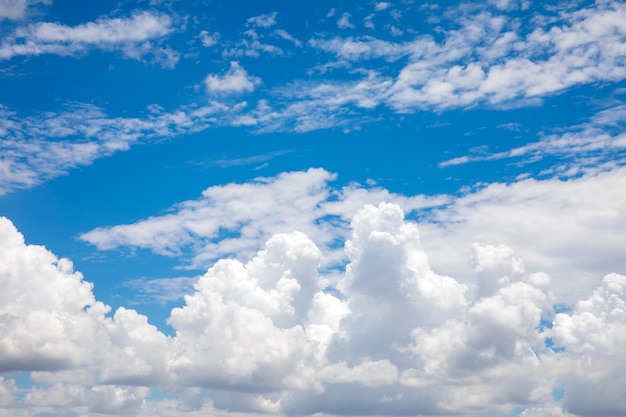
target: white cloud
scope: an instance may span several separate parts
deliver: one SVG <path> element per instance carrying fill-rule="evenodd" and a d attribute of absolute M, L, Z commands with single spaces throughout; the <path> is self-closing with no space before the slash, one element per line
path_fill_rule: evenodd
<path fill-rule="evenodd" d="M 200 38 L 201 42 L 204 47 L 211 47 L 216 45 L 220 38 L 220 34 L 217 32 L 210 34 L 205 30 L 204 30 L 200 32 Z"/>
<path fill-rule="evenodd" d="M 273 234 L 290 232 L 296 230 L 304 232 L 323 250 L 337 252 L 334 246 L 336 239 L 345 235 L 349 220 L 363 204 L 392 200 L 397 202 L 407 210 L 440 204 L 445 200 L 420 196 L 413 198 L 401 197 L 379 188 L 346 187 L 340 190 L 333 190 L 327 183 L 335 179 L 335 175 L 321 169 L 310 169 L 305 172 L 284 173 L 272 178 L 260 178 L 244 184 L 231 184 L 207 188 L 200 199 L 178 203 L 171 214 L 145 219 L 133 224 L 97 228 L 82 235 L 81 239 L 93 244 L 103 251 L 122 246 L 146 248 L 163 255 L 178 256 L 190 249 L 192 266 L 206 266 L 216 258 L 232 254 L 244 257 L 251 256 L 261 244 Z M 223 231 L 228 231 L 231 236 L 225 239 L 220 238 Z"/>
<path fill-rule="evenodd" d="M 88 352 L 93 350 L 95 341 L 84 336 L 94 333 L 93 328 L 96 321 L 106 311 L 105 306 L 96 302 L 91 291 L 92 285 L 82 280 L 82 276 L 72 270 L 72 263 L 66 259 L 58 259 L 42 247 L 25 245 L 22 237 L 7 218 L 0 218 L 1 242 L 0 256 L 2 260 L 0 268 L 3 290 L 1 296 L 0 311 L 3 338 L 0 347 L 0 372 L 4 373 L 12 371 L 27 370 L 48 370 L 69 368 L 90 361 Z"/>
<path fill-rule="evenodd" d="M 141 137 L 172 136 L 223 125 L 248 126 L 258 132 L 287 131 L 303 132 L 338 127 L 350 130 L 375 119 L 374 109 L 384 104 L 400 112 L 410 112 L 420 108 L 437 109 L 538 98 L 577 84 L 621 79 L 626 73 L 618 63 L 623 55 L 624 36 L 618 24 L 626 14 L 624 4 L 597 3 L 593 8 L 562 12 L 559 20 L 537 26 L 538 18 L 527 35 L 501 15 L 481 12 L 472 19 L 460 16 L 457 29 L 449 30 L 441 43 L 429 37 L 419 37 L 410 42 L 393 42 L 372 37 L 313 39 L 307 45 L 336 55 L 349 68 L 356 63 L 366 66 L 381 59 L 391 62 L 407 61 L 395 77 L 386 72 L 362 68 L 363 78 L 350 81 L 330 80 L 298 81 L 273 89 L 272 101 L 261 99 L 254 106 L 240 105 L 227 107 L 217 102 L 200 108 L 182 107 L 171 113 L 158 112 L 147 118 L 110 118 L 101 109 L 81 110 L 21 119 L 6 108 L 1 109 L 0 131 L 7 133 L 0 169 L 3 173 L 0 192 L 32 186 L 119 150 L 125 149 Z M 23 48 L 51 48 L 63 54 L 95 47 L 122 50 L 129 57 L 144 59 L 147 53 L 167 66 L 176 60 L 176 54 L 163 48 L 153 49 L 151 37 L 165 36 L 173 30 L 170 17 L 143 12 L 126 19 L 104 19 L 73 27 L 49 23 L 26 26 L 17 30 L 33 38 Z M 552 136 L 509 152 L 490 155 L 490 159 L 518 156 L 530 158 L 549 153 L 571 161 L 549 173 L 567 176 L 579 175 L 573 168 L 592 169 L 607 162 L 603 148 L 622 150 L 624 138 L 614 130 L 607 134 L 596 130 L 609 115 L 598 115 L 589 125 L 590 129 L 573 130 L 569 136 Z M 261 81 L 235 62 L 226 74 L 210 74 L 205 79 L 206 89 L 213 93 L 252 92 Z M 279 56 L 284 54 L 280 48 L 261 42 L 261 36 L 252 30 L 246 43 L 224 51 L 227 56 L 259 56 L 263 53 Z M 468 155 L 444 162 L 450 165 L 483 158 L 479 155 Z M 529 72 L 524 62 L 550 77 L 560 76 L 559 82 L 547 81 L 538 73 Z M 286 32 L 274 31 L 272 35 L 294 42 Z M 586 152 L 587 159 L 573 158 L 572 150 Z M 621 107 L 613 109 L 615 124 Z M 106 140 L 94 140 L 104 133 Z M 37 128 L 43 123 L 49 130 Z M 17 137 L 29 137 L 28 143 Z M 12 46 L 7 53 L 14 56 Z"/>
<path fill-rule="evenodd" d="M 471 15 L 465 15 L 457 20 L 458 28 L 446 31 L 444 41 L 438 42 L 426 35 L 409 42 L 391 42 L 369 37 L 353 38 L 315 39 L 310 44 L 335 55 L 353 70 L 357 67 L 362 71 L 372 70 L 369 59 L 384 58 L 390 61 L 406 60 L 397 75 L 389 74 L 384 77 L 385 81 L 393 82 L 393 86 L 381 91 L 371 91 L 372 101 L 378 104 L 386 104 L 399 112 L 412 112 L 418 109 L 441 109 L 472 106 L 478 104 L 498 105 L 503 103 L 536 99 L 562 91 L 572 86 L 600 81 L 616 81 L 626 78 L 624 67 L 618 64 L 625 56 L 626 35 L 620 23 L 626 19 L 626 6 L 620 2 L 600 2 L 586 9 L 562 11 L 560 19 L 543 25 L 541 19 L 528 20 L 527 26 L 500 14 L 488 12 L 480 8 Z M 512 2 L 499 2 L 501 7 L 513 7 Z M 346 82 L 337 82 L 338 88 L 346 88 Z"/>
<path fill-rule="evenodd" d="M 146 317 L 124 308 L 118 309 L 112 318 L 107 317 L 110 308 L 94 298 L 91 283 L 84 281 L 80 273 L 73 271 L 72 263 L 66 259 L 60 259 L 41 246 L 26 245 L 23 238 L 7 218 L 0 218 L 0 279 L 3 289 L 0 306 L 0 326 L 3 330 L 0 342 L 0 372 L 4 374 L 23 371 L 37 372 L 42 379 L 62 383 L 65 377 L 71 383 L 93 386 L 94 391 L 113 389 L 114 380 L 124 384 L 154 384 L 162 377 L 166 365 L 163 361 L 168 349 L 167 338 L 154 327 L 148 324 Z M 58 401 L 75 402 L 72 392 L 82 391 L 66 390 L 62 398 L 50 392 L 51 387 L 32 391 L 23 400 L 28 404 L 58 405 Z"/>
<path fill-rule="evenodd" d="M 345 251 L 349 261 L 335 292 L 324 292 L 329 280 L 318 272 L 324 254 L 303 232 L 273 235 L 256 255 L 244 262 L 234 259 L 219 260 L 196 283 L 182 306 L 172 309 L 169 321 L 176 334 L 169 338 L 148 323 L 146 317 L 122 307 L 111 317 L 106 316 L 107 307 L 94 300 L 90 285 L 64 260 L 60 260 L 43 247 L 29 246 L 6 218 L 0 221 L 0 278 L 3 287 L 0 323 L 6 330 L 0 344 L 2 371 L 31 371 L 32 388 L 22 388 L 20 401 L 12 378 L 0 378 L 0 401 L 4 409 L 36 413 L 58 409 L 91 415 L 122 414 L 179 415 L 184 407 L 215 412 L 361 414 L 360 407 L 384 415 L 437 415 L 473 412 L 469 414 L 506 414 L 516 407 L 526 407 L 525 416 L 566 417 L 563 407 L 576 415 L 619 414 L 626 408 L 620 392 L 626 315 L 626 277 L 615 274 L 608 275 L 588 299 L 577 302 L 571 312 L 554 313 L 551 277 L 543 273 L 527 272 L 521 260 L 506 246 L 474 246 L 473 266 L 480 276 L 476 293 L 457 280 L 434 272 L 420 242 L 416 224 L 405 220 L 402 210 L 394 204 L 361 207 L 352 219 Z M 169 394 L 166 399 L 150 398 L 150 387 L 158 387 Z M 566 390 L 563 403 L 555 402 L 551 393 L 557 388 Z M 545 343 L 550 340 L 561 349 L 554 350 Z"/>
<path fill-rule="evenodd" d="M 622 163 L 614 156 L 626 149 L 626 136 L 623 131 L 626 106 L 622 104 L 604 110 L 591 117 L 589 121 L 578 126 L 569 127 L 564 133 L 543 136 L 540 141 L 531 143 L 506 151 L 490 153 L 481 148 L 481 154 L 468 155 L 454 158 L 440 163 L 440 167 L 444 167 L 478 161 L 489 161 L 507 158 L 522 158 L 522 162 L 528 164 L 549 156 L 558 156 L 560 161 L 556 167 L 544 170 L 542 174 L 555 174 L 565 177 L 576 177 L 582 172 L 597 171 L 614 168 Z"/>
<path fill-rule="evenodd" d="M 269 14 L 264 14 L 257 16 L 249 18 L 247 22 L 252 25 L 263 28 L 268 28 L 276 25 L 276 21 L 277 11 Z"/>
<path fill-rule="evenodd" d="M 343 13 L 340 18 L 337 22 L 337 25 L 339 29 L 353 29 L 355 26 L 350 22 L 350 18 L 352 17 L 350 13 Z"/>
<path fill-rule="evenodd" d="M 146 118 L 109 117 L 98 107 L 86 104 L 75 104 L 66 111 L 59 113 L 48 113 L 21 118 L 14 112 L 0 105 L 0 132 L 3 136 L 3 151 L 0 157 L 0 195 L 17 189 L 33 187 L 48 179 L 63 175 L 73 168 L 90 164 L 96 159 L 111 155 L 116 152 L 129 149 L 131 145 L 158 137 L 171 137 L 186 133 L 203 130 L 213 126 L 227 123 L 232 118 L 227 113 L 238 112 L 242 107 L 238 105 L 227 107 L 219 103 L 212 102 L 205 106 L 179 109 L 171 113 L 166 113 L 158 109 Z"/>
<path fill-rule="evenodd" d="M 257 77 L 250 76 L 238 63 L 234 61 L 230 63 L 230 69 L 223 76 L 211 74 L 206 77 L 205 80 L 207 91 L 211 93 L 236 93 L 251 92 L 262 81 Z"/>
<path fill-rule="evenodd" d="M 512 248 L 526 262 L 526 269 L 548 272 L 553 278 L 552 288 L 561 302 L 571 302 L 591 290 L 597 277 L 622 268 L 622 257 L 620 249 L 626 242 L 617 230 L 621 230 L 626 221 L 621 209 L 624 203 L 621 191 L 626 186 L 626 169 L 620 168 L 611 171 L 591 174 L 565 180 L 555 178 L 543 180 L 528 179 L 508 184 L 494 183 L 454 199 L 452 204 L 433 211 L 430 218 L 426 218 L 420 222 L 420 228 L 426 248 L 436 269 L 461 279 L 472 275 L 465 261 L 470 254 L 467 249 L 474 241 L 484 245 L 498 245 L 502 243 Z"/>
<path fill-rule="evenodd" d="M 390 6 L 391 8 L 391 3 L 387 2 L 379 2 L 375 4 L 375 10 L 377 11 L 381 11 L 389 8 Z"/>
<path fill-rule="evenodd" d="M 67 56 L 94 49 L 121 51 L 127 58 L 138 59 L 153 55 L 158 59 L 162 55 L 168 57 L 160 62 L 165 66 L 172 67 L 178 59 L 177 53 L 167 48 L 152 45 L 149 41 L 166 37 L 173 31 L 171 18 L 166 15 L 147 12 L 135 13 L 131 18 L 101 18 L 95 21 L 75 26 L 68 26 L 57 23 L 43 22 L 17 28 L 12 34 L 5 38 L 0 46 L 0 60 L 7 60 L 19 56 L 32 56 L 48 54 Z"/>
<path fill-rule="evenodd" d="M 510 184 L 492 184 L 457 196 L 405 197 L 390 193 L 383 189 L 356 185 L 340 188 L 331 183 L 336 176 L 322 170 L 286 173 L 273 178 L 261 178 L 249 183 L 211 187 L 204 191 L 202 198 L 179 203 L 166 215 L 145 219 L 132 224 L 98 228 L 83 234 L 81 238 L 102 250 L 127 247 L 145 248 L 164 255 L 181 257 L 195 267 L 206 266 L 214 259 L 233 254 L 245 259 L 252 255 L 257 247 L 273 234 L 299 230 L 307 234 L 325 254 L 325 262 L 338 263 L 343 258 L 336 245 L 336 238 L 346 237 L 347 223 L 360 207 L 368 203 L 377 204 L 382 201 L 396 202 L 407 212 L 416 211 L 420 214 L 420 229 L 434 269 L 455 277 L 466 284 L 474 282 L 476 274 L 467 262 L 471 255 L 476 263 L 481 259 L 480 253 L 469 250 L 474 242 L 493 249 L 504 260 L 513 258 L 496 248 L 502 243 L 514 249 L 527 263 L 507 272 L 495 264 L 491 269 L 512 280 L 525 270 L 544 271 L 554 277 L 552 287 L 560 302 L 571 302 L 592 289 L 598 277 L 620 268 L 622 257 L 620 250 L 626 243 L 616 232 L 626 222 L 620 208 L 624 205 L 620 190 L 626 187 L 626 173 L 623 168 L 569 179 L 523 180 Z M 478 273 L 479 280 L 486 280 L 480 294 L 489 294 L 498 289 L 497 280 L 491 283 L 485 263 Z M 220 237 L 220 230 L 229 232 L 227 238 Z"/>
<path fill-rule="evenodd" d="M 302 47 L 303 46 L 301 42 L 297 39 L 295 38 L 286 31 L 281 29 L 279 29 L 274 31 L 275 34 L 284 39 L 293 43 L 294 45 L 298 47 Z"/>
<path fill-rule="evenodd" d="M 184 347 L 171 365 L 173 370 L 184 383 L 207 387 L 220 387 L 233 386 L 263 391 L 292 386 L 308 386 L 307 376 L 312 370 L 308 369 L 324 358 L 324 353 L 346 309 L 338 299 L 321 292 L 322 286 L 317 274 L 321 253 L 304 234 L 296 232 L 289 235 L 276 235 L 267 242 L 265 249 L 245 265 L 235 260 L 224 260 L 217 263 L 195 285 L 196 293 L 185 297 L 185 306 L 172 310 L 170 323 L 176 330 L 176 339 Z"/>
<path fill-rule="evenodd" d="M 19 20 L 25 17 L 28 6 L 39 3 L 49 4 L 52 2 L 49 0 L 0 0 L 0 19 L 8 19 Z"/>
<path fill-rule="evenodd" d="M 626 401 L 618 388 L 626 382 L 624 364 L 626 353 L 626 275 L 610 274 L 604 278 L 600 287 L 596 289 L 588 299 L 579 301 L 571 313 L 560 313 L 555 316 L 552 334 L 556 345 L 565 348 L 563 369 L 565 374 L 563 385 L 565 391 L 564 404 L 568 411 L 576 415 L 620 415 L 626 406 Z"/>

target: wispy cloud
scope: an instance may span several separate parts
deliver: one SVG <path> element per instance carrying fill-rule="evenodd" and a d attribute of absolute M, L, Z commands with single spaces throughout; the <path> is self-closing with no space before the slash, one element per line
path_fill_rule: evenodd
<path fill-rule="evenodd" d="M 81 235 L 82 239 L 103 250 L 109 250 L 119 247 L 135 247 L 149 249 L 157 253 L 169 256 L 180 256 L 184 253 L 189 253 L 191 265 L 195 267 L 203 267 L 217 258 L 231 254 L 252 255 L 256 247 L 273 234 L 295 230 L 305 232 L 322 250 L 336 253 L 329 260 L 341 255 L 341 249 L 334 247 L 336 238 L 343 235 L 350 218 L 359 207 L 366 203 L 378 203 L 382 201 L 395 201 L 407 210 L 439 205 L 445 202 L 446 198 L 418 196 L 414 198 L 401 197 L 381 188 L 354 186 L 333 190 L 328 184 L 336 176 L 322 169 L 311 169 L 304 172 L 284 173 L 274 178 L 259 178 L 253 182 L 212 187 L 205 190 L 200 199 L 182 202 L 176 205 L 169 214 L 142 220 L 132 224 L 98 228 Z"/>
<path fill-rule="evenodd" d="M 277 12 L 272 12 L 274 13 L 264 14 L 252 17 L 247 20 L 248 24 L 259 27 L 264 28 L 268 28 L 274 26 L 277 22 L 276 23 Z"/>
<path fill-rule="evenodd" d="M 557 173 L 564 176 L 577 176 L 584 170 L 599 170 L 626 164 L 626 126 L 624 122 L 626 115 L 626 105 L 621 104 L 600 112 L 593 116 L 590 121 L 581 125 L 568 128 L 565 133 L 555 134 L 544 136 L 540 141 L 527 144 L 507 151 L 492 153 L 488 153 L 484 148 L 478 153 L 458 157 L 440 163 L 439 167 L 444 167 L 482 161 L 490 161 L 511 158 L 521 159 L 521 163 L 535 162 L 549 156 L 557 156 L 560 160 L 560 164 L 544 174 L 552 174 Z"/>
<path fill-rule="evenodd" d="M 32 56 L 49 54 L 69 56 L 95 49 L 111 51 L 120 51 L 128 58 L 139 59 L 151 55 L 165 66 L 173 67 L 178 59 L 178 53 L 165 47 L 152 45 L 149 41 L 166 37 L 173 32 L 172 21 L 168 15 L 149 12 L 139 12 L 128 18 L 101 18 L 95 21 L 75 26 L 68 26 L 58 23 L 44 22 L 18 27 L 13 33 L 6 37 L 0 45 L 0 60 L 7 60 L 20 56 Z"/>
<path fill-rule="evenodd" d="M 373 36 L 313 38 L 305 46 L 335 56 L 337 67 L 331 73 L 350 71 L 349 78 L 334 79 L 329 72 L 320 77 L 294 80 L 260 89 L 261 79 L 248 73 L 241 64 L 233 60 L 227 72 L 208 74 L 204 80 L 205 90 L 217 100 L 228 95 L 255 92 L 256 102 L 225 105 L 216 103 L 198 108 L 182 106 L 172 113 L 146 117 L 108 118 L 101 109 L 90 111 L 84 122 L 69 113 L 51 114 L 47 125 L 56 124 L 51 134 L 37 130 L 37 117 L 24 119 L 4 108 L 2 126 L 7 138 L 2 165 L 4 184 L 3 191 L 30 186 L 128 146 L 140 132 L 148 137 L 179 134 L 225 125 L 246 127 L 258 133 L 278 131 L 304 132 L 332 128 L 353 129 L 379 116 L 378 108 L 384 106 L 398 113 L 409 113 L 422 110 L 441 111 L 452 108 L 526 103 L 583 83 L 626 79 L 626 68 L 619 64 L 625 57 L 626 36 L 619 22 L 626 21 L 626 6 L 618 2 L 601 2 L 579 11 L 563 10 L 543 19 L 539 14 L 522 21 L 509 18 L 494 9 L 476 7 L 451 13 L 456 26 L 443 33 L 440 41 L 428 36 L 420 36 L 411 41 L 384 40 Z M 49 48 L 64 53 L 92 48 L 114 48 L 139 58 L 150 50 L 148 39 L 165 37 L 173 31 L 171 19 L 165 15 L 144 12 L 125 19 L 104 19 L 74 27 L 44 23 L 18 28 L 5 46 L 20 32 L 26 41 L 20 48 Z M 599 126 L 572 132 L 568 137 L 546 137 L 538 143 L 488 157 L 494 159 L 520 155 L 528 157 L 545 153 L 567 157 L 569 149 L 594 151 L 601 160 L 603 146 L 610 146 L 613 151 L 621 149 L 621 133 L 616 129 L 603 136 Z M 268 36 L 297 45 L 296 39 L 275 25 L 263 26 L 260 22 L 271 22 L 276 16 L 271 14 L 250 20 L 249 25 L 269 32 L 262 35 L 250 28 L 247 43 L 224 50 L 226 54 L 283 54 L 282 49 L 260 41 Z M 467 155 L 442 163 L 449 165 L 484 159 L 485 155 Z M 110 131 L 111 140 L 97 138 L 96 131 Z M 52 143 L 42 138 L 63 137 L 69 140 Z M 62 155 L 58 162 L 42 155 Z M 28 143 L 17 143 L 17 137 L 31 138 Z M 119 131 L 123 140 L 113 139 L 113 131 Z M 62 135 L 63 128 L 75 133 Z"/>
<path fill-rule="evenodd" d="M 133 302 L 139 304 L 168 304 L 180 302 L 186 295 L 193 293 L 194 286 L 197 282 L 199 277 L 175 277 L 171 278 L 142 278 L 123 282 L 122 286 L 133 292 Z"/>
<path fill-rule="evenodd" d="M 246 165 L 254 165 L 264 163 L 278 157 L 294 152 L 293 150 L 285 150 L 279 151 L 245 157 L 231 158 L 224 156 L 222 158 L 199 162 L 195 161 L 192 163 L 207 167 L 212 167 L 214 166 L 223 168 Z"/>
<path fill-rule="evenodd" d="M 165 138 L 206 129 L 217 124 L 222 124 L 230 111 L 237 112 L 239 106 L 228 107 L 214 101 L 205 106 L 183 109 L 170 113 L 158 111 L 143 118 L 110 117 L 101 109 L 93 105 L 75 104 L 63 112 L 20 117 L 14 112 L 4 107 L 0 107 L 0 132 L 3 136 L 2 146 L 3 151 L 0 157 L 0 194 L 23 188 L 28 188 L 39 184 L 43 181 L 63 175 L 74 168 L 91 164 L 95 160 L 130 148 L 133 144 L 144 143 L 153 138 Z"/>
<path fill-rule="evenodd" d="M 407 60 L 397 75 L 384 75 L 394 84 L 383 94 L 376 95 L 376 103 L 389 105 L 397 111 L 408 112 L 418 109 L 441 109 L 457 107 L 468 107 L 480 104 L 494 105 L 515 100 L 525 100 L 553 94 L 575 85 L 599 81 L 614 81 L 626 78 L 626 69 L 617 63 L 624 59 L 623 46 L 626 42 L 626 35 L 620 22 L 626 20 L 626 8 L 622 2 L 600 2 L 589 8 L 575 11 L 563 11 L 558 18 L 542 19 L 537 15 L 520 26 L 519 21 L 500 14 L 479 9 L 471 16 L 463 15 L 457 19 L 458 28 L 445 31 L 445 40 L 438 42 L 425 35 L 412 41 L 398 43 L 370 37 L 353 38 L 314 39 L 309 45 L 335 54 L 338 59 L 349 62 L 351 68 L 372 69 L 373 59 L 382 58 L 390 61 Z M 602 45 L 612 45 L 609 49 Z"/>

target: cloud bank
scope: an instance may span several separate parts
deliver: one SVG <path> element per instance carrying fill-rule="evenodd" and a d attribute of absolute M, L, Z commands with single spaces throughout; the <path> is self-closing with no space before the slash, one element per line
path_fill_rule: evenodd
<path fill-rule="evenodd" d="M 175 333 L 168 337 L 134 310 L 121 307 L 114 312 L 95 298 L 91 287 L 66 259 L 59 259 L 41 246 L 28 245 L 7 218 L 0 219 L 0 278 L 3 288 L 0 318 L 3 334 L 0 345 L 0 402 L 15 415 L 30 415 L 47 409 L 93 415 L 193 415 L 204 412 L 240 412 L 274 414 L 306 414 L 467 415 L 504 414 L 516 407 L 526 408 L 525 415 L 566 415 L 565 409 L 579 416 L 616 415 L 625 411 L 619 388 L 607 389 L 623 372 L 626 320 L 626 276 L 613 273 L 606 276 L 589 295 L 572 304 L 572 309 L 555 310 L 551 279 L 547 273 L 526 271 L 520 258 L 508 246 L 472 245 L 472 264 L 477 277 L 474 289 L 452 277 L 434 272 L 421 245 L 416 223 L 405 220 L 399 205 L 385 203 L 361 207 L 351 220 L 345 250 L 348 261 L 337 284 L 331 288 L 320 271 L 323 254 L 308 236 L 299 231 L 273 235 L 250 260 L 224 259 L 216 262 L 200 277 L 181 305 L 171 310 L 168 322 Z M 33 386 L 18 397 L 12 373 L 29 371 Z M 563 399 L 554 396 L 555 389 L 564 391 Z M 150 396 L 158 390 L 167 396 Z"/>

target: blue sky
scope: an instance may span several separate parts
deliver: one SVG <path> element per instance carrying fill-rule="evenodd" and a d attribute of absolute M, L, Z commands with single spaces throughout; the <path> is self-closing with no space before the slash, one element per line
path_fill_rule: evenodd
<path fill-rule="evenodd" d="M 0 0 L 0 416 L 437 415 L 555 417 L 623 415 L 626 353 L 626 169 L 626 4 L 608 0 L 550 3 L 522 0 L 472 2 L 364 1 L 354 2 L 138 1 Z"/>

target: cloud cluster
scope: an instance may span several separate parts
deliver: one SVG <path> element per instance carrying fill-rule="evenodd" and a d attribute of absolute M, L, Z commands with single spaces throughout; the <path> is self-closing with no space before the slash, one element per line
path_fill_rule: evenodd
<path fill-rule="evenodd" d="M 545 96 L 555 94 L 576 85 L 623 80 L 626 76 L 624 68 L 626 36 L 622 22 L 626 19 L 626 8 L 622 2 L 601 1 L 580 10 L 560 9 L 558 15 L 548 10 L 528 15 L 528 20 L 503 14 L 502 10 L 512 10 L 519 7 L 512 2 L 494 2 L 495 10 L 481 6 L 460 8 L 447 14 L 455 17 L 453 27 L 447 28 L 441 41 L 425 34 L 409 41 L 388 40 L 371 36 L 312 38 L 308 46 L 335 55 L 336 67 L 346 67 L 352 74 L 356 71 L 367 75 L 356 80 L 325 80 L 300 89 L 298 110 L 323 120 L 324 105 L 336 112 L 345 106 L 368 109 L 384 104 L 397 112 L 406 113 L 421 110 L 439 110 L 480 105 L 521 105 L 535 103 Z M 522 1 L 521 9 L 528 8 Z"/>
<path fill-rule="evenodd" d="M 399 113 L 484 105 L 522 105 L 576 85 L 623 80 L 626 75 L 624 68 L 626 35 L 621 24 L 626 18 L 626 6 L 619 2 L 602 1 L 578 10 L 543 10 L 524 20 L 503 14 L 503 10 L 525 9 L 524 2 L 494 2 L 494 9 L 484 5 L 449 10 L 444 16 L 453 18 L 439 40 L 427 35 L 408 40 L 389 40 L 372 36 L 313 38 L 305 46 L 321 52 L 329 61 L 322 64 L 349 71 L 348 80 L 329 77 L 294 80 L 260 91 L 263 80 L 248 73 L 240 63 L 233 61 L 225 74 L 208 74 L 202 81 L 212 99 L 208 104 L 181 106 L 170 113 L 159 111 L 146 117 L 114 117 L 91 105 L 73 105 L 68 111 L 21 117 L 5 107 L 0 107 L 0 130 L 6 138 L 0 168 L 2 172 L 0 193 L 32 186 L 120 150 L 126 149 L 139 138 L 168 137 L 196 132 L 215 126 L 234 126 L 252 129 L 256 132 L 291 131 L 299 132 L 340 127 L 349 129 L 379 115 L 376 108 L 383 105 Z M 19 27 L 0 45 L 0 57 L 7 59 L 20 55 L 56 54 L 72 55 L 95 48 L 120 51 L 127 57 L 142 59 L 149 54 L 162 56 L 168 62 L 177 55 L 171 51 L 160 55 L 158 41 L 168 37 L 174 30 L 171 16 L 152 12 L 138 12 L 127 18 L 105 18 L 75 26 L 44 22 Z M 569 134 L 549 135 L 536 142 L 503 152 L 485 155 L 471 154 L 443 162 L 442 166 L 514 157 L 536 160 L 545 155 L 553 155 L 570 162 L 554 167 L 551 174 L 575 176 L 581 167 L 586 170 L 612 162 L 612 155 L 624 149 L 623 124 L 618 123 L 624 108 L 619 105 L 595 116 L 587 125 L 572 128 Z M 276 56 L 283 55 L 283 49 L 260 41 L 271 36 L 302 49 L 302 44 L 285 30 L 276 28 L 276 13 L 249 18 L 245 34 L 251 41 L 225 48 L 225 57 L 256 55 L 263 51 Z M 257 103 L 226 102 L 225 97 L 256 91 Z M 217 35 L 201 32 L 201 42 L 213 46 Z M 379 3 L 380 13 L 390 10 L 386 3 Z M 614 123 L 609 130 L 605 121 L 609 115 Z"/>
<path fill-rule="evenodd" d="M 245 258 L 252 256 L 260 245 L 274 234 L 298 230 L 307 234 L 332 260 L 341 257 L 341 248 L 337 246 L 337 241 L 345 238 L 350 220 L 358 208 L 367 203 L 377 204 L 383 201 L 394 201 L 407 211 L 439 205 L 448 200 L 444 198 L 419 196 L 407 197 L 393 194 L 384 189 L 376 187 L 365 188 L 353 185 L 334 190 L 328 183 L 336 179 L 336 175 L 322 169 L 310 169 L 302 172 L 286 172 L 270 178 L 261 178 L 242 184 L 231 184 L 210 187 L 203 192 L 201 198 L 178 203 L 170 209 L 170 213 L 141 220 L 133 224 L 100 227 L 81 235 L 81 239 L 94 245 L 101 250 L 109 250 L 119 247 L 134 247 L 148 249 L 161 255 L 172 256 L 190 255 L 191 267 L 205 267 L 218 258 L 231 255 Z"/>
<path fill-rule="evenodd" d="M 251 257 L 262 243 L 274 234 L 299 230 L 307 234 L 325 254 L 325 267 L 344 263 L 345 257 L 338 243 L 348 237 L 349 221 L 361 206 L 385 201 L 397 203 L 405 212 L 417 214 L 428 252 L 436 269 L 469 283 L 475 274 L 466 261 L 471 255 L 469 249 L 475 240 L 485 245 L 506 244 L 522 256 L 531 270 L 545 271 L 554 277 L 553 288 L 561 301 L 572 302 L 590 291 L 595 285 L 597 277 L 623 268 L 623 258 L 620 248 L 626 245 L 625 234 L 616 233 L 626 222 L 622 208 L 626 203 L 620 191 L 626 187 L 626 170 L 620 169 L 596 172 L 569 179 L 524 179 L 510 184 L 494 183 L 453 195 L 407 197 L 392 193 L 382 188 L 353 184 L 343 187 L 335 185 L 337 176 L 322 169 L 283 173 L 275 177 L 262 178 L 246 183 L 209 187 L 200 199 L 182 202 L 170 208 L 167 214 L 139 220 L 131 224 L 100 227 L 83 234 L 80 238 L 101 250 L 143 248 L 165 256 L 176 256 L 192 267 L 207 267 L 216 259 L 226 256 Z"/>
<path fill-rule="evenodd" d="M 8 219 L 0 219 L 0 279 L 4 289 L 0 315 L 1 328 L 0 399 L 4 409 L 27 415 L 54 409 L 92 415 L 187 415 L 197 412 L 312 413 L 361 415 L 365 412 L 390 415 L 505 414 L 515 407 L 527 408 L 526 416 L 565 416 L 564 408 L 578 416 L 617 415 L 626 410 L 619 389 L 603 389 L 621 378 L 626 317 L 626 276 L 609 273 L 598 288 L 567 311 L 555 312 L 550 275 L 528 271 L 508 246 L 473 245 L 472 263 L 478 278 L 474 287 L 434 272 L 421 245 L 416 223 L 406 221 L 398 205 L 383 203 L 361 207 L 352 219 L 345 249 L 348 262 L 336 286 L 330 288 L 319 270 L 323 254 L 310 238 L 300 232 L 274 234 L 250 260 L 223 259 L 215 263 L 196 283 L 182 305 L 172 310 L 168 321 L 175 333 L 167 337 L 142 315 L 121 306 L 111 317 L 108 307 L 95 300 L 90 286 L 66 259 L 59 259 L 42 247 L 27 245 Z M 33 386 L 17 397 L 12 372 L 29 371 Z M 154 389 L 167 393 L 168 397 L 149 397 Z M 554 397 L 554 390 L 566 392 L 562 400 Z"/>
<path fill-rule="evenodd" d="M 471 273 L 465 262 L 469 254 L 467 248 L 475 241 L 485 244 L 497 245 L 503 243 L 513 248 L 525 261 L 529 269 L 549 272 L 554 278 L 552 287 L 562 301 L 572 302 L 590 291 L 594 287 L 596 278 L 624 268 L 620 249 L 626 242 L 622 238 L 623 234 L 615 231 L 623 230 L 626 219 L 621 208 L 625 203 L 620 191 L 626 184 L 626 172 L 623 167 L 619 169 L 562 180 L 555 178 L 545 180 L 525 179 L 509 184 L 493 183 L 459 196 L 449 204 L 431 211 L 420 220 L 420 229 L 433 263 L 440 270 L 460 278 Z M 464 254 L 454 258 L 451 253 Z"/>

